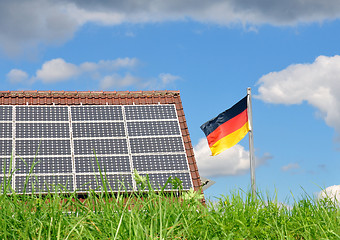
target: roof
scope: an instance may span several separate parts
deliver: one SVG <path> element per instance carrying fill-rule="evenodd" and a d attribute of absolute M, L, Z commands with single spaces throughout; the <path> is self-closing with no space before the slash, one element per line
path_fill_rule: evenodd
<path fill-rule="evenodd" d="M 200 178 L 196 162 L 190 137 L 181 100 L 179 91 L 0 91 L 0 105 L 136 105 L 159 104 L 175 104 L 178 117 L 180 124 L 181 132 L 184 143 L 193 185 L 195 190 L 199 190 L 201 185 Z"/>

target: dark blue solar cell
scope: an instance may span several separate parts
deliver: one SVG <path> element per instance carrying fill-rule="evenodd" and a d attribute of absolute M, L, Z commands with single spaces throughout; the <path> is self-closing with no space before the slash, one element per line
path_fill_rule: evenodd
<path fill-rule="evenodd" d="M 13 172 L 13 168 L 9 165 L 12 164 L 12 161 L 10 156 L 6 157 L 2 156 L 0 158 L 0 174 L 11 174 Z"/>
<path fill-rule="evenodd" d="M 0 123 L 0 138 L 12 138 L 12 123 Z"/>
<path fill-rule="evenodd" d="M 71 157 L 47 157 L 25 158 L 19 158 L 17 157 L 15 162 L 16 168 L 16 174 L 26 174 L 32 171 L 32 173 L 37 174 L 45 174 L 68 173 L 72 173 L 72 161 Z"/>
<path fill-rule="evenodd" d="M 144 122 L 138 121 L 136 122 L 127 122 L 127 124 L 128 132 L 129 136 L 149 136 L 168 135 L 178 135 L 180 134 L 179 127 L 177 121 L 146 121 Z"/>
<path fill-rule="evenodd" d="M 70 140 L 66 139 L 67 140 L 40 140 L 36 139 L 38 140 L 16 140 L 16 155 L 19 156 L 33 156 L 38 155 L 36 156 L 47 155 L 71 155 Z"/>
<path fill-rule="evenodd" d="M 13 106 L 0 106 L 0 121 L 11 121 L 12 119 L 12 112 Z"/>
<path fill-rule="evenodd" d="M 28 105 L 26 106 L 16 106 L 16 121 L 68 121 L 68 107 L 66 106 L 36 106 Z"/>
<path fill-rule="evenodd" d="M 170 177 L 174 178 L 178 178 L 181 182 L 184 191 L 194 187 L 192 185 L 190 173 L 152 173 L 150 174 L 140 174 L 141 176 L 146 177 L 146 175 L 148 175 L 150 183 L 153 188 L 153 189 L 158 190 L 160 189 L 165 186 L 164 188 L 166 190 L 179 190 L 174 188 L 174 185 L 170 183 L 166 185 L 166 187 L 165 184 L 169 178 Z M 136 186 L 140 189 L 141 185 L 140 184 Z"/>
<path fill-rule="evenodd" d="M 69 123 L 59 123 L 55 122 L 45 123 L 35 123 L 29 122 L 31 123 L 17 123 L 16 126 L 16 138 L 69 138 L 70 136 Z"/>
<path fill-rule="evenodd" d="M 188 170 L 187 160 L 185 154 L 176 154 L 172 155 L 138 155 L 132 156 L 134 168 L 139 171 L 171 171 L 184 170 Z"/>
<path fill-rule="evenodd" d="M 125 155 L 127 156 L 109 156 L 105 157 L 101 156 L 97 156 L 97 161 L 94 156 L 84 157 L 76 157 L 75 160 L 76 173 L 99 173 L 99 166 L 102 173 L 124 172 L 131 172 L 130 164 L 129 160 L 129 156 Z"/>
<path fill-rule="evenodd" d="M 177 114 L 174 105 L 129 105 L 131 106 L 126 106 L 124 107 L 127 121 L 128 120 L 135 120 L 154 119 L 177 119 Z"/>
<path fill-rule="evenodd" d="M 128 152 L 126 139 L 77 139 L 75 140 L 74 141 L 74 153 L 77 155 L 93 155 L 94 157 L 94 150 L 96 154 L 127 154 Z"/>
<path fill-rule="evenodd" d="M 98 105 L 100 106 L 73 106 L 71 107 L 71 111 L 72 121 L 91 121 L 106 120 L 104 121 L 113 120 L 123 120 L 122 107 L 120 106 L 102 105 Z"/>
<path fill-rule="evenodd" d="M 80 192 L 91 190 L 98 191 L 104 191 L 104 185 L 102 179 L 103 178 L 106 187 L 108 191 L 120 192 L 131 191 L 133 188 L 132 182 L 132 178 L 131 174 L 108 174 L 100 176 L 101 175 L 82 175 L 78 174 L 80 175 L 76 175 L 77 189 Z"/>
<path fill-rule="evenodd" d="M 15 191 L 18 193 L 38 193 L 59 192 L 65 192 L 69 193 L 74 191 L 73 182 L 73 176 L 71 175 L 44 176 L 38 176 L 32 175 L 28 177 L 26 176 L 15 176 Z"/>
<path fill-rule="evenodd" d="M 183 152 L 184 150 L 182 139 L 181 137 L 155 137 L 153 138 L 130 138 L 130 142 L 131 150 L 132 153 L 160 153 L 179 152 Z"/>
<path fill-rule="evenodd" d="M 126 135 L 125 132 L 124 123 L 122 122 L 85 122 L 87 123 L 82 122 L 78 122 L 72 124 L 73 137 L 75 138 L 102 137 L 122 137 Z"/>
<path fill-rule="evenodd" d="M 0 156 L 11 156 L 12 154 L 12 140 L 8 140 L 0 139 Z"/>

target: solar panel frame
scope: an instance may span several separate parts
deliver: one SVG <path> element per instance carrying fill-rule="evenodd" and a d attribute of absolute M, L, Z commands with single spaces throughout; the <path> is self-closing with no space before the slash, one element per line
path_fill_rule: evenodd
<path fill-rule="evenodd" d="M 39 157 L 56 158 L 71 158 L 72 172 L 67 172 L 73 179 L 72 186 L 75 191 L 77 187 L 77 176 L 85 173 L 76 168 L 76 159 L 89 156 L 94 154 L 85 151 L 77 152 L 75 146 L 75 142 L 85 140 L 98 140 L 99 142 L 103 140 L 118 140 L 126 139 L 127 150 L 122 153 L 97 153 L 98 159 L 103 158 L 109 159 L 121 156 L 129 159 L 130 171 L 123 171 L 109 172 L 108 174 L 126 174 L 131 175 L 132 188 L 127 191 L 137 191 L 137 186 L 133 174 L 134 168 L 141 174 L 171 174 L 190 173 L 188 162 L 183 139 L 181 133 L 181 129 L 177 113 L 175 104 L 154 104 L 152 105 L 108 105 L 78 106 L 44 106 L 36 105 L 18 106 L 14 105 L 4 109 L 8 112 L 12 111 L 12 119 L 7 118 L 0 123 L 12 124 L 12 138 L 6 138 L 7 141 L 12 141 L 12 148 L 19 151 L 14 151 L 13 155 L 12 170 L 17 165 L 16 163 L 19 159 L 16 155 L 26 152 L 18 145 L 27 145 L 27 143 L 37 143 L 38 140 L 48 142 L 68 141 L 70 146 L 67 151 L 55 152 L 44 151 L 45 155 L 39 155 Z M 133 158 L 139 157 L 176 155 L 181 153 L 185 158 L 186 168 L 168 168 L 152 170 L 135 168 Z M 108 136 L 103 133 L 99 136 L 83 135 L 74 135 L 75 129 L 74 125 L 82 126 L 82 124 L 90 126 L 93 125 L 107 124 L 111 126 L 116 125 L 124 125 L 124 136 L 121 131 L 117 136 Z M 131 148 L 131 142 L 143 140 L 143 138 L 154 143 L 161 139 L 166 140 L 177 139 L 177 149 L 172 149 L 163 151 L 145 152 L 134 152 Z M 39 124 L 48 126 L 46 128 L 54 126 L 60 125 L 69 126 L 69 131 L 60 135 L 41 135 L 37 134 L 27 137 L 19 134 L 16 139 L 17 129 L 26 124 L 38 126 Z M 115 109 L 119 112 L 112 119 L 104 120 L 102 116 L 92 119 L 74 119 L 74 113 L 72 109 L 78 110 L 95 108 L 99 106 L 105 112 L 107 108 Z M 143 136 L 135 136 L 140 134 L 130 134 L 128 127 L 133 123 L 137 125 L 148 124 L 152 126 L 159 124 L 160 125 L 171 122 L 172 125 L 169 132 L 168 129 L 161 133 L 154 132 Z M 157 112 L 163 116 L 152 116 L 145 114 L 139 119 L 131 115 L 129 118 L 125 109 L 137 109 L 142 108 L 142 112 L 147 112 L 145 109 L 152 113 Z M 44 112 L 44 116 L 35 118 L 31 116 L 26 119 L 22 117 L 22 114 L 17 114 L 17 110 L 28 109 L 31 107 L 35 110 L 30 112 Z M 33 174 L 40 176 L 59 176 L 59 174 L 65 174 L 65 172 L 60 172 L 54 173 L 37 171 Z M 17 187 L 16 177 L 28 176 L 21 171 L 20 173 L 14 173 L 12 184 L 13 189 Z M 31 149 L 28 155 L 23 155 L 23 159 L 29 159 L 33 156 Z M 87 172 L 91 176 L 98 174 L 97 170 L 91 173 Z M 46 112 L 52 112 L 52 117 L 47 116 Z M 194 185 L 190 177 L 190 187 Z M 65 109 L 67 109 L 67 120 L 65 117 Z M 171 111 L 165 115 L 164 111 Z M 5 139 L 0 136 L 0 141 Z M 53 110 L 46 110 L 49 108 L 53 108 Z M 27 146 L 23 149 L 30 149 Z M 19 121 L 15 118 L 19 116 Z"/>

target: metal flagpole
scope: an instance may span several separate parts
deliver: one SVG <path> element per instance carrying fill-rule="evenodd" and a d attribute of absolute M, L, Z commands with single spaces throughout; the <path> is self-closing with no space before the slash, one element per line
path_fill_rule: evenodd
<path fill-rule="evenodd" d="M 255 173 L 255 165 L 254 150 L 253 135 L 253 131 L 252 112 L 251 93 L 251 88 L 247 88 L 247 107 L 248 111 L 249 131 L 249 150 L 250 162 L 251 182 L 252 194 L 254 198 L 256 195 Z"/>

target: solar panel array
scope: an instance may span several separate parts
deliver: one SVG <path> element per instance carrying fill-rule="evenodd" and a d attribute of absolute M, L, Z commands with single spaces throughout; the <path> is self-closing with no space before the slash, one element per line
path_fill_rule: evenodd
<path fill-rule="evenodd" d="M 76 191 L 81 193 L 90 190 L 99 191 L 103 190 L 103 183 L 110 191 L 136 191 L 139 187 L 134 178 L 134 169 L 142 176 L 148 175 L 154 188 L 159 189 L 167 180 L 170 176 L 179 178 L 182 182 L 184 191 L 193 187 L 175 105 L 171 104 L 159 105 L 89 105 L 67 106 L 34 106 L 30 105 L 20 106 L 0 106 L 0 165 L 1 169 L 0 182 L 2 183 L 6 177 L 16 193 L 43 193 L 59 191 L 71 192 Z M 166 189 L 172 190 L 171 183 Z"/>

